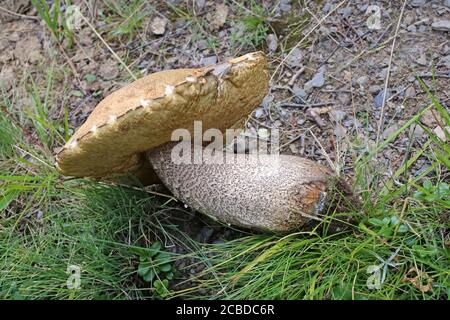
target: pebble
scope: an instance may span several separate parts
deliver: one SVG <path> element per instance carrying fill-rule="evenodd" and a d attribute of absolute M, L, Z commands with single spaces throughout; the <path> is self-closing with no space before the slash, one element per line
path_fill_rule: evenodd
<path fill-rule="evenodd" d="M 205 226 L 203 227 L 202 227 L 198 235 L 197 234 L 197 239 L 198 241 L 203 243 L 208 242 L 208 241 L 211 237 L 213 235 L 214 231 L 212 228 Z"/>
<path fill-rule="evenodd" d="M 385 129 L 382 135 L 384 139 L 386 139 L 388 138 L 395 132 L 399 129 L 399 126 L 396 124 L 394 124 Z"/>
<path fill-rule="evenodd" d="M 370 85 L 368 91 L 370 92 L 368 93 L 374 94 L 380 91 L 381 90 L 381 86 L 377 85 Z"/>
<path fill-rule="evenodd" d="M 286 60 L 287 64 L 291 66 L 292 67 L 300 67 L 302 64 L 303 55 L 300 49 L 298 48 L 294 48 L 289 55 Z"/>
<path fill-rule="evenodd" d="M 260 107 L 258 107 L 255 111 L 255 116 L 256 118 L 260 118 L 264 116 L 264 109 Z"/>
<path fill-rule="evenodd" d="M 280 10 L 284 12 L 290 12 L 292 7 L 291 4 L 291 0 L 281 0 L 279 6 Z"/>
<path fill-rule="evenodd" d="M 433 131 L 439 139 L 445 142 L 447 140 L 446 137 L 445 133 L 442 127 L 441 126 L 437 126 Z M 447 126 L 445 129 L 449 132 L 450 132 L 450 127 Z"/>
<path fill-rule="evenodd" d="M 0 73 L 0 88 L 4 88 L 7 91 L 11 89 L 13 84 L 15 80 L 15 76 L 13 68 L 5 65 L 1 70 Z"/>
<path fill-rule="evenodd" d="M 207 1 L 204 0 L 195 0 L 195 4 L 196 10 L 197 12 L 202 10 L 205 6 L 205 2 Z"/>
<path fill-rule="evenodd" d="M 338 13 L 342 15 L 343 15 L 344 18 L 348 18 L 351 14 L 353 10 L 352 7 L 347 7 L 339 9 L 338 8 Z"/>
<path fill-rule="evenodd" d="M 331 118 L 335 121 L 338 122 L 340 122 L 345 118 L 346 114 L 347 113 L 341 110 L 332 110 L 330 113 Z"/>
<path fill-rule="evenodd" d="M 418 7 L 423 6 L 426 2 L 426 0 L 412 0 L 410 4 L 411 4 L 412 7 Z"/>
<path fill-rule="evenodd" d="M 293 154 L 297 154 L 299 153 L 299 149 L 298 147 L 295 143 L 291 143 L 289 146 L 290 150 Z"/>
<path fill-rule="evenodd" d="M 367 76 L 363 76 L 359 77 L 356 81 L 356 83 L 360 85 L 361 87 L 365 85 L 369 79 L 369 77 Z"/>
<path fill-rule="evenodd" d="M 214 54 L 214 56 L 202 57 L 201 61 L 201 65 L 205 66 L 212 65 L 217 63 L 217 58 Z"/>
<path fill-rule="evenodd" d="M 430 109 L 423 114 L 423 115 L 421 119 L 421 122 L 425 125 L 430 128 L 434 128 L 437 124 L 442 123 L 443 120 L 439 113 L 437 111 Z"/>
<path fill-rule="evenodd" d="M 384 90 L 381 90 L 376 96 L 374 99 L 375 106 L 378 108 L 382 108 L 381 107 L 383 103 L 384 95 Z M 387 94 L 386 99 L 387 101 L 387 99 L 389 95 L 390 94 Z"/>
<path fill-rule="evenodd" d="M 443 57 L 440 62 L 440 64 L 444 65 L 445 67 L 450 68 L 450 55 L 446 55 L 448 56 Z"/>
<path fill-rule="evenodd" d="M 415 87 L 410 86 L 412 87 L 407 88 L 405 92 L 405 97 L 408 98 L 414 98 L 416 96 L 416 92 L 414 88 Z"/>
<path fill-rule="evenodd" d="M 313 88 L 319 88 L 323 86 L 325 82 L 324 67 L 320 68 L 318 72 L 314 75 L 312 79 L 305 84 L 304 88 L 306 92 L 310 91 Z"/>
<path fill-rule="evenodd" d="M 262 99 L 261 106 L 262 108 L 266 109 L 270 106 L 269 105 L 273 100 L 273 96 L 271 95 L 266 95 L 263 100 Z"/>
<path fill-rule="evenodd" d="M 267 34 L 266 41 L 269 52 L 275 52 L 278 46 L 278 42 L 277 37 L 275 34 L 269 34 L 268 36 Z"/>
<path fill-rule="evenodd" d="M 450 8 L 450 0 L 444 0 L 443 5 L 449 8 Z"/>
<path fill-rule="evenodd" d="M 293 91 L 294 95 L 302 100 L 305 98 L 306 98 L 307 94 L 305 90 L 299 86 L 295 84 L 293 87 Z"/>
<path fill-rule="evenodd" d="M 410 136 L 411 134 L 417 139 L 421 139 L 423 136 L 424 132 L 423 128 L 419 125 L 416 125 L 416 124 L 410 127 Z"/>
<path fill-rule="evenodd" d="M 410 25 L 407 27 L 407 31 L 412 32 L 416 32 L 417 30 L 416 26 L 413 24 L 411 25 Z"/>
<path fill-rule="evenodd" d="M 432 29 L 440 31 L 446 31 L 450 32 L 450 20 L 439 20 L 434 22 L 433 21 L 432 26 L 431 24 Z"/>

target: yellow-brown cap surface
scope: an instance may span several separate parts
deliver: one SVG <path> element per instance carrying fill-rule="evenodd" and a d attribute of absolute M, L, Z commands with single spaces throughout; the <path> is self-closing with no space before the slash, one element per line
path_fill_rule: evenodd
<path fill-rule="evenodd" d="M 258 105 L 267 93 L 268 87 L 268 68 L 266 58 L 262 52 L 254 52 L 217 65 L 196 69 L 183 69 L 162 71 L 142 78 L 116 91 L 101 101 L 88 118 L 56 156 L 57 166 L 62 174 L 77 177 L 109 177 L 139 170 L 145 158 L 142 153 L 171 140 L 171 134 L 176 129 L 184 128 L 193 133 L 193 121 L 202 121 L 203 130 L 214 128 L 224 131 L 251 112 Z"/>

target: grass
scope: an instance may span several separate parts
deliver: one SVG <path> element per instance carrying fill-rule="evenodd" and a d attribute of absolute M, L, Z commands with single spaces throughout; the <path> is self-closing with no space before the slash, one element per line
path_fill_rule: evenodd
<path fill-rule="evenodd" d="M 449 229 L 450 225 L 449 148 L 448 142 L 442 141 L 426 128 L 428 139 L 423 148 L 409 151 L 402 167 L 388 180 L 383 179 L 379 162 L 375 162 L 375 156 L 402 134 L 413 124 L 421 125 L 420 120 L 426 109 L 433 108 L 440 113 L 446 125 L 450 124 L 449 113 L 422 83 L 433 104 L 424 109 L 378 146 L 355 149 L 355 188 L 360 191 L 363 209 L 349 214 L 363 217 L 348 231 L 332 234 L 328 234 L 319 228 L 306 232 L 295 233 L 285 236 L 254 235 L 221 244 L 207 245 L 197 254 L 206 257 L 208 267 L 198 278 L 197 286 L 175 293 L 181 296 L 202 297 L 199 293 L 206 289 L 216 291 L 216 299 L 450 299 L 450 236 Z M 417 173 L 412 170 L 415 162 L 426 155 L 431 164 L 427 169 Z"/>
<path fill-rule="evenodd" d="M 109 33 L 110 37 L 127 37 L 127 41 L 133 40 L 139 33 L 143 26 L 146 17 L 148 17 L 155 10 L 147 1 L 137 0 L 132 1 L 106 1 L 104 2 L 111 14 L 105 19 L 111 29 Z"/>
<path fill-rule="evenodd" d="M 73 45 L 74 32 L 73 32 L 67 23 L 66 18 L 67 12 L 66 14 L 61 10 L 62 4 L 60 0 L 55 0 L 50 8 L 45 0 L 32 0 L 31 2 L 36 9 L 38 14 L 45 23 L 58 43 L 62 43 L 65 38 L 67 41 L 66 45 L 70 49 Z M 63 4 L 70 6 L 70 1 L 67 1 Z"/>
<path fill-rule="evenodd" d="M 136 250 L 144 250 L 157 240 L 165 244 L 190 242 L 166 220 L 166 214 L 161 210 L 169 208 L 164 199 L 154 197 L 145 192 L 82 180 L 64 180 L 54 169 L 52 157 L 54 145 L 60 145 L 66 138 L 67 124 L 48 120 L 48 107 L 57 104 L 51 94 L 54 74 L 52 68 L 47 74 L 47 87 L 39 90 L 30 78 L 29 95 L 33 103 L 29 110 L 13 108 L 14 102 L 4 95 L 0 105 L 3 111 L 0 115 L 0 299 L 116 299 L 120 298 L 135 299 L 154 296 L 154 285 L 141 282 L 137 274 L 139 259 Z M 80 268 L 81 289 L 69 289 L 66 284 L 71 275 L 66 272 L 72 265 Z M 175 257 L 170 253 L 171 260 Z"/>

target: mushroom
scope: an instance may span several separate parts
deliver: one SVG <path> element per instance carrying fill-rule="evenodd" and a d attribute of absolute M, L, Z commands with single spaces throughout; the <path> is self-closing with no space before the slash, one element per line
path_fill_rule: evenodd
<path fill-rule="evenodd" d="M 268 90 L 268 65 L 263 53 L 255 52 L 215 65 L 197 69 L 168 70 L 152 74 L 118 90 L 101 101 L 88 118 L 56 156 L 57 169 L 64 175 L 79 177 L 109 178 L 131 173 L 138 177 L 145 183 L 154 183 L 156 175 L 175 196 L 192 208 L 213 218 L 223 222 L 246 228 L 276 232 L 284 232 L 296 229 L 315 219 L 319 219 L 334 179 L 330 169 L 308 160 L 288 155 L 228 154 L 221 150 L 201 146 L 197 149 L 191 142 L 172 142 L 172 132 L 183 127 L 190 133 L 195 133 L 194 122 L 201 121 L 203 131 L 214 127 L 224 133 L 227 128 L 239 127 L 240 120 L 244 118 L 261 103 Z M 209 154 L 209 161 L 198 163 L 194 162 L 180 163 L 174 161 L 174 150 L 191 151 Z M 220 160 L 228 156 L 226 163 Z"/>

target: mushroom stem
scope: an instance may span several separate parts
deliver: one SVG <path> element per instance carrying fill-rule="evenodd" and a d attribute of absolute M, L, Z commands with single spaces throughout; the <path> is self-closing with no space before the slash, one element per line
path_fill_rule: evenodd
<path fill-rule="evenodd" d="M 324 209 L 333 176 L 331 170 L 309 160 L 287 155 L 233 154 L 201 147 L 193 148 L 189 142 L 166 143 L 146 154 L 158 176 L 170 191 L 179 199 L 194 209 L 222 222 L 250 229 L 275 232 L 285 232 L 297 229 L 314 220 L 321 220 L 321 213 Z M 192 154 L 203 156 L 202 163 L 193 163 Z M 184 163 L 180 163 L 180 155 L 183 155 Z"/>

